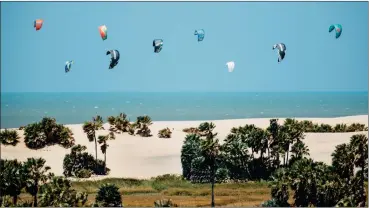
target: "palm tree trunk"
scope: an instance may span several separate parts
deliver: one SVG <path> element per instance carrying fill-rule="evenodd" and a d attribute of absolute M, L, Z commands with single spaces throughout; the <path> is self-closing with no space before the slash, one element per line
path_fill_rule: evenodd
<path fill-rule="evenodd" d="M 34 196 L 33 197 L 33 205 L 34 207 L 38 207 L 38 202 L 37 198 L 38 190 L 38 182 L 37 180 L 35 186 L 37 191 L 36 192 Z"/>
<path fill-rule="evenodd" d="M 215 199 L 214 194 L 215 178 L 215 168 L 213 165 L 212 170 L 211 185 L 211 207 L 215 207 Z"/>
<path fill-rule="evenodd" d="M 364 166 L 365 166 L 363 163 L 361 174 L 361 184 L 360 182 L 361 186 L 361 198 L 363 205 L 364 208 L 365 206 L 366 199 L 365 195 L 364 190 L 365 192 L 364 188 L 365 190 L 364 184 L 364 180 L 365 182 L 364 177 Z"/>
<path fill-rule="evenodd" d="M 105 148 L 104 161 L 104 173 L 107 174 L 106 171 L 107 171 L 106 166 L 107 168 L 106 163 L 106 157 L 107 151 Z M 106 147 L 106 143 L 105 141 L 105 145 Z"/>
<path fill-rule="evenodd" d="M 287 159 L 286 160 L 288 165 L 289 157 L 289 153 L 290 145 L 288 145 L 287 155 Z"/>
<path fill-rule="evenodd" d="M 17 205 L 17 201 L 18 197 L 16 194 L 14 197 L 13 195 L 13 205 L 16 206 Z"/>
<path fill-rule="evenodd" d="M 38 207 L 37 194 L 33 196 L 33 207 Z"/>
<path fill-rule="evenodd" d="M 97 152 L 97 144 L 96 135 L 94 132 L 94 136 L 95 148 L 95 161 L 96 159 L 95 168 L 97 172 L 98 167 Z"/>

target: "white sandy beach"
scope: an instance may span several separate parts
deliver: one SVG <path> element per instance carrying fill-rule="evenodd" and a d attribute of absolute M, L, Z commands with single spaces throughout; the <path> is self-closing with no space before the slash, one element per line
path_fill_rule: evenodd
<path fill-rule="evenodd" d="M 149 178 L 155 176 L 168 173 L 175 174 L 181 174 L 180 150 L 186 134 L 181 130 L 188 127 L 196 127 L 204 121 L 154 121 L 150 128 L 152 132 L 153 136 L 148 138 L 143 138 L 139 136 L 133 136 L 126 134 L 116 134 L 116 140 L 109 141 L 109 147 L 107 151 L 107 165 L 111 170 L 109 177 Z M 22 142 L 15 147 L 1 147 L 1 158 L 6 159 L 12 159 L 25 160 L 29 157 L 41 157 L 45 159 L 47 164 L 56 175 L 62 175 L 63 169 L 62 165 L 65 154 L 69 153 L 71 149 L 65 149 L 56 145 L 39 150 L 31 150 L 26 147 L 23 141 L 23 131 L 17 130 L 22 139 Z M 349 142 L 350 138 L 353 134 L 363 133 L 368 135 L 368 132 L 357 132 L 353 133 L 306 133 L 305 142 L 309 148 L 311 158 L 331 164 L 331 155 L 336 145 Z M 245 125 L 246 124 L 253 124 L 258 127 L 265 128 L 269 125 L 269 119 L 264 118 L 260 119 L 246 119 L 220 120 L 210 121 L 216 124 L 215 132 L 218 132 L 218 137 L 222 139 L 229 133 L 231 128 Z M 299 118 L 296 120 L 310 120 L 316 123 L 324 123 L 332 125 L 343 123 L 349 124 L 354 123 L 360 123 L 368 126 L 368 115 L 355 116 L 332 118 Z M 90 143 L 87 138 L 82 129 L 82 124 L 77 124 L 73 125 L 67 125 L 73 132 L 77 144 L 85 145 L 90 153 L 94 155 L 94 142 Z M 167 127 L 174 130 L 170 139 L 162 139 L 157 137 L 158 131 Z M 98 152 L 98 158 L 104 159 L 99 147 Z M 107 130 L 99 131 L 99 134 L 106 134 Z M 109 125 L 105 123 L 105 128 L 108 129 Z M 282 123 L 284 118 L 278 119 Z"/>

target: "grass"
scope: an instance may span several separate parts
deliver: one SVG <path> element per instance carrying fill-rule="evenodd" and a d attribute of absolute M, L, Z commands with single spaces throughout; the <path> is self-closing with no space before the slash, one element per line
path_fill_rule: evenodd
<path fill-rule="evenodd" d="M 72 182 L 72 186 L 75 190 L 89 193 L 88 204 L 92 204 L 95 200 L 98 189 L 103 183 L 111 183 L 117 185 L 122 196 L 124 206 L 147 207 L 154 207 L 154 201 L 162 199 L 172 199 L 173 202 L 180 206 L 189 206 L 193 207 L 210 206 L 211 198 L 211 188 L 210 184 L 192 184 L 179 178 L 175 179 L 158 179 L 144 180 L 117 178 L 111 178 L 98 181 L 92 181 Z M 215 201 L 217 206 L 254 206 L 259 205 L 264 201 L 270 199 L 270 189 L 266 182 L 249 182 L 245 183 L 240 183 L 218 184 L 215 185 Z M 24 193 L 20 196 L 22 201 L 26 200 L 31 201 L 32 199 L 30 195 Z"/>
<path fill-rule="evenodd" d="M 95 201 L 95 199 L 98 189 L 102 184 L 110 183 L 117 185 L 122 196 L 124 206 L 139 207 L 154 207 L 154 201 L 162 199 L 170 199 L 179 206 L 196 207 L 210 206 L 211 194 L 211 188 L 210 184 L 192 184 L 175 176 L 167 175 L 148 180 L 144 180 L 121 178 L 111 178 L 98 181 L 92 181 L 72 182 L 72 186 L 75 190 L 89 193 L 87 206 L 91 204 Z M 215 198 L 216 206 L 259 206 L 263 202 L 270 199 L 270 189 L 267 182 L 247 182 L 243 183 L 215 184 Z M 23 192 L 20 197 L 22 201 L 26 200 L 30 201 L 32 200 L 31 196 Z M 292 193 L 294 192 L 290 191 L 290 198 L 289 203 L 293 203 Z M 367 181 L 365 185 L 367 186 Z"/>

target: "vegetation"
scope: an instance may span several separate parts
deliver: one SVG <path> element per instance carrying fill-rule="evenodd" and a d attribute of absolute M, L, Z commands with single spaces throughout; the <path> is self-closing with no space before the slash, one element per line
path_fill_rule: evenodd
<path fill-rule="evenodd" d="M 57 144 L 65 148 L 69 148 L 73 146 L 75 141 L 72 132 L 69 128 L 65 127 L 61 124 L 57 124 L 55 119 L 53 118 L 44 117 L 41 122 L 37 122 L 32 124 L 27 125 L 24 129 L 24 141 L 27 147 L 31 149 L 40 149 L 49 146 Z"/>
<path fill-rule="evenodd" d="M 104 130 L 103 124 L 103 120 L 101 116 L 97 115 L 97 116 L 92 118 L 92 121 L 86 122 L 83 125 L 83 130 L 86 134 L 89 141 L 90 142 L 94 142 L 95 144 L 95 160 L 98 161 L 97 156 L 97 139 L 96 134 L 98 130 Z M 95 169 L 97 169 L 97 162 L 96 165 Z"/>
<path fill-rule="evenodd" d="M 120 189 L 115 185 L 113 184 L 103 184 L 99 189 L 99 190 L 96 197 L 96 203 L 98 206 L 107 207 L 121 207 L 122 205 L 122 199 L 120 194 L 118 190 Z"/>
<path fill-rule="evenodd" d="M 304 121 L 299 121 L 299 122 L 302 127 L 304 132 L 307 133 L 324 133 L 345 132 L 355 132 L 368 131 L 368 126 L 367 128 L 364 124 L 354 123 L 350 125 L 344 124 L 336 124 L 336 125 L 332 127 L 331 125 L 325 124 L 318 124 L 311 122 L 313 121 L 306 120 L 302 120 Z M 192 127 L 188 128 L 183 128 L 183 132 L 190 134 L 198 134 L 199 132 L 198 128 Z M 291 119 L 287 118 L 286 120 L 293 120 L 295 119 Z"/>
<path fill-rule="evenodd" d="M 72 177 L 83 178 L 89 178 L 92 174 L 101 175 L 106 175 L 109 173 L 110 169 L 105 166 L 105 162 L 100 160 L 95 160 L 92 155 L 88 154 L 88 152 L 86 152 L 86 146 L 78 145 L 77 145 L 73 147 L 72 146 L 70 154 L 65 155 L 63 162 L 63 172 L 64 176 L 69 177 L 74 176 Z"/>
<path fill-rule="evenodd" d="M 265 130 L 251 125 L 246 125 L 242 127 L 233 128 L 221 146 L 215 138 L 217 134 L 212 132 L 215 126 L 206 122 L 198 126 L 196 134 L 187 134 L 182 148 L 181 159 L 184 178 L 194 183 L 213 182 L 220 182 L 229 180 L 238 181 L 270 180 L 272 200 L 264 202 L 262 206 L 287 206 L 291 205 L 298 206 L 333 206 L 348 201 L 356 206 L 365 204 L 366 195 L 364 185 L 366 180 L 365 171 L 368 165 L 368 140 L 365 134 L 352 135 L 350 144 L 339 145 L 332 155 L 332 166 L 308 159 L 309 149 L 303 142 L 306 123 L 300 122 L 293 119 L 286 119 L 281 126 L 277 119 L 271 119 L 269 127 Z M 290 190 L 292 191 L 293 204 L 289 204 Z M 361 169 L 354 176 L 354 168 Z M 214 198 L 210 202 L 214 207 Z M 215 173 L 223 172 L 219 176 Z M 222 180 L 216 179 L 222 176 Z M 330 129 L 328 126 L 323 128 Z"/>
<path fill-rule="evenodd" d="M 173 203 L 171 199 L 160 199 L 162 200 L 158 200 L 154 202 L 154 206 L 157 207 L 178 207 L 178 205 L 174 203 Z"/>
<path fill-rule="evenodd" d="M 131 135 L 134 135 L 135 131 L 134 127 L 135 127 L 133 123 L 130 122 L 126 114 L 124 113 L 120 113 L 118 117 L 109 116 L 107 119 L 110 125 L 110 129 L 108 129 L 112 132 L 120 134 L 126 132 L 127 132 Z"/>
<path fill-rule="evenodd" d="M 143 137 L 148 137 L 152 136 L 151 133 L 151 129 L 150 131 L 149 127 L 152 123 L 152 121 L 150 117 L 148 116 L 140 116 L 136 118 L 138 119 L 137 120 L 134 126 L 135 126 L 137 130 L 136 134 L 137 134 Z"/>
<path fill-rule="evenodd" d="M 40 196 L 40 202 L 41 206 L 65 207 L 71 207 L 84 206 L 87 201 L 88 197 L 87 193 L 83 192 L 78 192 L 71 187 L 71 182 L 63 177 L 53 177 L 49 183 L 45 184 L 42 188 L 42 192 Z"/>
<path fill-rule="evenodd" d="M 7 145 L 15 146 L 20 142 L 20 138 L 17 132 L 18 131 L 12 130 L 5 129 L 5 130 L 0 131 L 0 145 L 9 146 Z"/>
<path fill-rule="evenodd" d="M 161 138 L 171 138 L 171 134 L 172 134 L 171 130 L 169 128 L 165 128 L 165 129 L 160 130 L 158 134 L 158 137 Z"/>
<path fill-rule="evenodd" d="M 126 179 L 106 179 L 99 181 L 72 182 L 64 177 L 54 177 L 43 158 L 29 158 L 24 162 L 13 160 L 1 160 L 0 185 L 0 203 L 5 206 L 123 206 L 122 195 L 126 206 L 154 206 L 158 207 L 185 206 L 252 206 L 259 205 L 263 207 L 290 206 L 313 206 L 317 207 L 340 206 L 367 206 L 368 154 L 368 137 L 364 134 L 354 134 L 349 143 L 338 145 L 332 155 L 332 166 L 309 159 L 309 149 L 304 142 L 304 132 L 348 132 L 363 131 L 366 127 L 360 124 L 345 125 L 339 124 L 333 127 L 325 124 L 316 125 L 309 121 L 298 121 L 294 119 L 286 119 L 282 124 L 276 119 L 271 119 L 268 128 L 264 129 L 249 125 L 233 128 L 221 145 L 213 123 L 204 122 L 196 128 L 189 128 L 181 150 L 182 176 L 166 174 L 148 180 Z M 115 134 L 128 133 L 137 130 L 136 134 L 144 137 L 151 136 L 149 127 L 152 123 L 151 118 L 147 116 L 138 117 L 136 123 L 130 123 L 125 114 L 121 113 L 118 117 L 107 117 L 110 127 L 107 135 L 97 135 L 97 131 L 103 130 L 103 120 L 99 115 L 82 126 L 90 142 L 95 142 L 95 158 L 87 152 L 85 146 L 77 145 L 73 146 L 70 153 L 65 156 L 63 163 L 64 175 L 70 177 L 88 178 L 93 174 L 99 175 L 108 174 L 109 170 L 106 166 L 106 158 L 108 141 L 115 138 Z M 72 137 L 70 130 L 56 123 L 54 119 L 44 118 L 41 122 L 25 126 L 25 144 L 35 149 L 54 144 L 70 147 Z M 16 131 L 5 130 L 0 132 L 1 145 L 15 145 L 20 141 Z M 97 159 L 97 143 L 104 155 L 104 161 Z M 158 133 L 165 135 L 166 128 Z"/>

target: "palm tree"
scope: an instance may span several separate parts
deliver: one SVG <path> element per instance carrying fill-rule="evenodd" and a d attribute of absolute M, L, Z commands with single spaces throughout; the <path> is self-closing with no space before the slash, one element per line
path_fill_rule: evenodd
<path fill-rule="evenodd" d="M 200 136 L 212 139 L 213 137 L 214 139 L 217 135 L 217 133 L 213 133 L 214 128 L 215 130 L 216 125 L 213 123 L 204 122 L 199 125 L 198 129 L 200 132 Z"/>
<path fill-rule="evenodd" d="M 204 163 L 209 167 L 211 174 L 211 207 L 215 207 L 214 193 L 215 181 L 215 176 L 217 165 L 217 161 L 219 156 L 220 150 L 220 146 L 218 138 L 214 140 L 214 138 L 209 137 L 206 139 L 201 141 L 201 148 L 202 154 L 205 160 Z M 207 135 L 213 135 L 215 134 L 210 133 Z"/>
<path fill-rule="evenodd" d="M 341 144 L 336 146 L 335 151 L 331 154 L 332 158 L 332 166 L 334 170 L 340 177 L 340 178 L 345 179 L 347 183 L 354 174 L 354 155 L 350 148 L 350 146 L 346 144 Z"/>
<path fill-rule="evenodd" d="M 307 146 L 301 141 L 296 141 L 298 142 L 294 143 L 291 149 L 292 156 L 290 161 L 292 161 L 289 163 L 292 163 L 305 157 L 309 155 L 309 150 Z"/>
<path fill-rule="evenodd" d="M 43 184 L 47 182 L 47 180 L 51 178 L 52 174 L 48 174 L 46 173 L 50 170 L 50 166 L 44 166 L 46 162 L 43 158 L 28 158 L 26 162 L 24 162 L 24 168 L 26 176 L 26 188 L 27 192 L 31 194 L 33 197 L 33 206 L 36 207 L 38 206 L 37 195 L 39 191 L 39 187 Z"/>
<path fill-rule="evenodd" d="M 16 146 L 19 142 L 20 138 L 16 130 L 10 130 L 6 129 L 0 132 L 0 144 L 7 146 L 8 145 Z"/>
<path fill-rule="evenodd" d="M 146 115 L 147 116 L 141 116 L 137 117 L 137 120 L 135 124 L 133 125 L 136 126 L 138 129 L 137 134 L 138 134 L 144 137 L 148 137 L 151 136 L 151 132 L 149 128 L 149 127 L 152 123 L 152 121 L 150 117 Z"/>
<path fill-rule="evenodd" d="M 360 194 L 362 202 L 365 207 L 365 199 L 366 201 L 365 190 L 364 186 L 365 178 L 364 174 L 366 164 L 365 164 L 368 158 L 368 139 L 366 135 L 364 134 L 358 134 L 352 136 L 350 142 L 350 146 L 354 155 L 354 160 L 355 166 L 359 167 L 361 169 L 360 176 L 360 187 L 361 192 Z"/>
<path fill-rule="evenodd" d="M 231 176 L 230 174 L 231 179 L 241 180 L 245 180 L 251 177 L 251 176 L 248 165 L 250 161 L 251 158 L 248 151 L 248 145 L 244 142 L 242 140 L 240 135 L 238 134 L 229 134 L 225 140 L 224 139 L 224 143 L 221 147 L 221 155 L 222 159 L 230 172 Z"/>
<path fill-rule="evenodd" d="M 299 142 L 304 139 L 304 128 L 302 123 L 294 119 L 287 118 L 284 123 L 285 124 L 281 127 L 281 131 L 283 135 L 283 149 L 286 155 L 285 160 L 284 158 L 285 164 L 283 165 L 286 165 L 288 163 L 289 159 L 290 145 L 296 142 Z"/>
<path fill-rule="evenodd" d="M 20 195 L 21 191 L 25 186 L 25 175 L 23 169 L 22 163 L 17 161 L 18 160 L 1 160 L 2 165 L 0 173 L 1 178 L 0 178 L 2 183 L 1 186 L 1 190 L 3 191 L 2 196 L 8 195 L 12 197 L 13 199 L 13 205 L 17 205 L 18 196 Z"/>
<path fill-rule="evenodd" d="M 217 167 L 217 161 L 219 158 L 220 151 L 220 147 L 219 140 L 215 138 L 217 134 L 218 133 L 212 133 L 216 126 L 212 123 L 205 122 L 205 123 L 200 124 L 198 130 L 199 128 L 200 134 L 201 136 L 205 136 L 206 138 L 205 140 L 201 140 L 201 154 L 204 158 L 204 163 L 208 168 L 209 166 L 211 177 L 211 190 L 212 194 L 211 199 L 211 206 L 214 207 L 215 205 L 214 197 L 215 175 Z"/>
<path fill-rule="evenodd" d="M 181 153 L 182 174 L 185 179 L 190 180 L 191 176 L 191 171 L 192 163 L 195 158 L 199 157 L 201 149 L 201 140 L 199 135 L 195 134 L 188 134 L 186 136 L 182 146 Z"/>
<path fill-rule="evenodd" d="M 107 143 L 108 140 L 113 140 L 115 139 L 115 135 L 113 131 L 110 132 L 110 133 L 104 136 L 99 136 L 98 138 L 98 142 L 101 146 L 101 150 L 104 155 L 104 170 L 105 174 L 107 172 L 106 165 L 106 152 L 109 145 Z"/>
<path fill-rule="evenodd" d="M 117 117 L 109 116 L 107 119 L 110 125 L 110 130 L 113 131 L 115 132 L 113 133 L 117 133 L 119 134 L 125 132 L 129 132 L 130 128 L 131 128 L 131 124 L 126 114 L 124 113 L 120 113 Z"/>
<path fill-rule="evenodd" d="M 270 137 L 271 141 L 270 144 L 271 150 L 271 154 L 275 159 L 275 164 L 278 168 L 280 164 L 280 157 L 281 141 L 279 132 L 280 130 L 280 126 L 278 123 L 278 119 L 270 119 L 270 124 L 268 128 L 267 129 L 270 133 Z"/>
<path fill-rule="evenodd" d="M 72 189 L 71 182 L 67 179 L 63 177 L 53 177 L 48 183 L 43 186 L 40 201 L 41 206 L 54 207 L 72 207 L 83 206 L 87 201 L 87 197 L 88 197 L 87 193 L 83 192 L 78 192 Z"/>
<path fill-rule="evenodd" d="M 103 120 L 101 116 L 97 115 L 97 116 L 92 118 L 92 121 L 84 123 L 83 128 L 84 131 L 87 135 L 87 137 L 91 143 L 93 140 L 95 143 L 95 151 L 96 167 L 95 167 L 97 170 L 97 160 L 98 162 L 97 155 L 97 146 L 96 131 L 105 129 L 104 128 L 103 125 Z"/>

